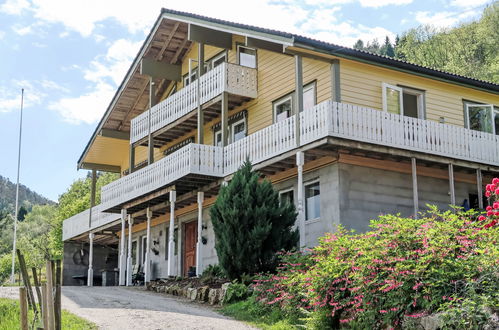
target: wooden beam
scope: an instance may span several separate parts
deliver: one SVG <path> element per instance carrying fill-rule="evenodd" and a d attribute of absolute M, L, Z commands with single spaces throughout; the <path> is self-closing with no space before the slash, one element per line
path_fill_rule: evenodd
<path fill-rule="evenodd" d="M 141 204 L 149 201 L 158 197 L 166 194 L 172 191 L 172 190 L 176 190 L 174 185 L 159 190 L 151 194 L 145 196 L 141 198 L 137 199 L 132 202 L 127 203 L 123 205 L 122 209 L 128 209 Z M 131 216 L 135 217 L 135 213 Z"/>
<path fill-rule="evenodd" d="M 178 29 L 180 25 L 180 22 L 176 22 L 171 32 L 163 44 L 163 46 L 158 54 L 156 58 L 159 62 L 160 61 L 163 59 L 166 48 L 168 48 L 169 45 L 173 37 Z"/>
<path fill-rule="evenodd" d="M 121 170 L 120 166 L 92 163 L 84 162 L 80 164 L 80 169 L 96 170 L 100 171 L 109 172 L 119 173 L 122 171 Z"/>
<path fill-rule="evenodd" d="M 228 49 L 232 49 L 232 34 L 225 32 L 211 29 L 193 24 L 188 24 L 188 38 L 189 40 L 206 44 L 220 48 Z"/>
<path fill-rule="evenodd" d="M 279 53 L 283 53 L 284 49 L 284 45 L 260 39 L 258 39 L 250 37 L 246 37 L 246 46 L 254 48 L 263 49 L 270 51 Z"/>
<path fill-rule="evenodd" d="M 178 58 L 180 55 L 185 46 L 189 40 L 188 39 L 184 39 L 180 46 L 177 50 L 173 58 L 172 59 L 171 63 L 173 63 L 173 64 L 177 62 Z"/>
<path fill-rule="evenodd" d="M 131 108 L 129 108 L 125 116 L 121 122 L 118 127 L 118 130 L 122 130 L 121 129 L 126 121 L 127 121 L 130 115 L 135 109 L 147 87 L 149 84 L 149 79 L 146 79 L 144 84 L 142 86 L 139 93 L 138 92 L 138 96 Z"/>
<path fill-rule="evenodd" d="M 118 130 L 115 130 L 103 128 L 101 130 L 99 135 L 105 137 L 106 137 L 123 140 L 130 140 L 130 134 L 131 133 Z"/>
<path fill-rule="evenodd" d="M 146 75 L 155 79 L 165 79 L 173 81 L 181 81 L 181 65 L 172 64 L 161 62 L 154 60 L 143 58 L 140 63 L 140 74 Z"/>

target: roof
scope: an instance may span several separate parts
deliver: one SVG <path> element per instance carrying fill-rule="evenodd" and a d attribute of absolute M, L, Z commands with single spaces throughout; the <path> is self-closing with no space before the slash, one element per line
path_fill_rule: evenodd
<path fill-rule="evenodd" d="M 146 51 L 163 19 L 168 18 L 181 20 L 195 24 L 202 24 L 203 22 L 234 33 L 250 36 L 291 46 L 308 49 L 339 57 L 348 58 L 353 60 L 362 61 L 436 78 L 475 88 L 489 91 L 495 93 L 499 93 L 499 84 L 460 75 L 423 66 L 402 60 L 348 47 L 342 46 L 296 34 L 239 23 L 208 17 L 196 14 L 163 8 L 155 23 L 140 49 L 104 114 L 91 137 L 78 161 L 79 168 L 91 145 L 104 125 L 124 90 L 130 78 L 134 74 L 142 56 Z"/>

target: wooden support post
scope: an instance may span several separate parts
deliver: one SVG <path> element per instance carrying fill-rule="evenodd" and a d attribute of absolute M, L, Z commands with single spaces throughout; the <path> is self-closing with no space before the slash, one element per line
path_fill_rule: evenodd
<path fill-rule="evenodd" d="M 126 266 L 127 260 L 126 255 L 126 246 L 125 242 L 126 234 L 126 221 L 127 213 L 126 209 L 122 209 L 121 214 L 121 228 L 120 245 L 120 249 L 119 272 L 119 285 L 125 285 L 126 283 Z"/>
<path fill-rule="evenodd" d="M 228 136 L 229 132 L 228 127 L 228 95 L 227 91 L 222 93 L 221 106 L 221 131 L 222 147 L 224 147 L 228 145 Z"/>
<path fill-rule="evenodd" d="M 19 288 L 20 302 L 20 313 L 21 329 L 24 330 L 28 330 L 28 298 L 27 291 L 25 287 L 21 287 Z"/>
<path fill-rule="evenodd" d="M 203 210 L 204 192 L 198 192 L 197 194 L 198 212 L 197 234 L 196 255 L 196 275 L 199 276 L 202 274 L 202 267 L 201 262 L 202 258 L 201 256 L 202 238 Z"/>
<path fill-rule="evenodd" d="M 92 169 L 92 176 L 91 187 L 90 206 L 89 211 L 88 228 L 91 228 L 92 226 L 92 217 L 93 207 L 95 206 L 96 190 L 96 179 L 97 181 L 96 174 L 96 170 L 94 169 Z"/>
<path fill-rule="evenodd" d="M 133 143 L 130 144 L 129 159 L 129 174 L 133 173 L 135 169 L 135 149 Z"/>
<path fill-rule="evenodd" d="M 28 302 L 29 307 L 33 309 L 36 313 L 37 309 L 31 285 L 30 280 L 25 261 L 24 257 L 19 249 L 16 249 L 16 252 L 18 259 L 20 271 L 25 288 L 26 286 Z"/>
<path fill-rule="evenodd" d="M 47 288 L 47 284 L 43 284 L 41 287 L 42 297 L 42 299 L 40 303 L 42 312 L 43 326 L 44 329 L 47 330 L 49 329 L 48 320 L 48 308 L 47 304 L 48 300 Z"/>
<path fill-rule="evenodd" d="M 56 264 L 55 283 L 55 303 L 54 301 L 55 309 L 55 326 L 56 330 L 61 330 L 62 326 L 62 321 L 61 298 L 62 292 L 61 288 L 62 282 L 62 277 L 61 260 L 56 260 Z"/>
<path fill-rule="evenodd" d="M 128 232 L 128 248 L 127 259 L 126 280 L 126 284 L 127 286 L 131 286 L 133 285 L 132 280 L 132 235 L 133 219 L 129 213 L 128 218 L 128 225 L 129 223 Z"/>
<path fill-rule="evenodd" d="M 201 77 L 204 73 L 204 43 L 198 43 L 198 65 L 197 74 L 198 78 L 196 83 L 197 85 L 197 144 L 204 144 L 204 120 L 202 111 L 201 94 Z"/>
<path fill-rule="evenodd" d="M 476 172 L 476 177 L 477 177 L 476 181 L 477 185 L 478 203 L 479 204 L 478 206 L 480 210 L 483 210 L 484 208 L 483 197 L 483 181 L 481 169 L 477 169 Z"/>
<path fill-rule="evenodd" d="M 341 102 L 341 96 L 340 75 L 340 62 L 338 59 L 334 59 L 331 64 L 331 91 L 332 101 L 337 102 Z"/>
<path fill-rule="evenodd" d="M 151 232 L 151 228 L 152 212 L 148 206 L 146 213 L 147 217 L 146 238 L 146 248 L 144 266 L 145 267 L 144 272 L 144 285 L 147 285 L 148 281 L 149 283 L 151 279 L 150 258 L 150 248 Z"/>
<path fill-rule="evenodd" d="M 89 257 L 88 266 L 87 285 L 89 287 L 93 286 L 93 245 L 94 233 L 89 233 Z"/>
<path fill-rule="evenodd" d="M 303 110 L 303 78 L 302 55 L 295 55 L 295 99 L 294 114 L 296 115 L 295 122 L 295 134 L 296 138 L 297 146 L 300 146 L 300 114 Z"/>
<path fill-rule="evenodd" d="M 177 191 L 173 190 L 169 192 L 170 202 L 170 222 L 169 226 L 168 259 L 168 276 L 172 276 L 174 275 L 173 271 L 174 259 L 174 224 L 175 210 L 176 192 Z"/>
<path fill-rule="evenodd" d="M 450 162 L 448 166 L 449 176 L 449 180 L 450 198 L 450 204 L 452 205 L 456 205 L 455 189 L 454 182 L 454 175 L 453 164 L 451 163 Z"/>
<path fill-rule="evenodd" d="M 42 305 L 42 300 L 41 285 L 39 279 L 37 275 L 37 272 L 35 267 L 32 267 L 33 282 L 34 284 L 37 295 L 37 300 L 40 305 L 40 309 Z"/>
<path fill-rule="evenodd" d="M 46 296 L 47 300 L 46 301 L 46 305 L 48 324 L 48 330 L 55 330 L 55 318 L 53 288 L 53 283 L 54 279 L 53 278 L 52 265 L 51 261 L 46 261 L 46 278 L 47 284 L 46 282 L 47 290 L 46 288 L 47 293 Z"/>
<path fill-rule="evenodd" d="M 413 196 L 414 216 L 417 220 L 418 216 L 419 210 L 419 200 L 418 196 L 417 177 L 417 169 L 416 158 L 412 157 L 411 159 L 412 173 L 412 178 Z"/>
<path fill-rule="evenodd" d="M 153 96 L 153 80 L 151 75 L 149 78 L 149 100 L 148 121 L 148 163 L 149 165 L 153 163 L 154 161 L 154 145 L 151 126 L 152 124 L 152 118 Z"/>
<path fill-rule="evenodd" d="M 304 206 L 304 200 L 303 187 L 304 189 L 303 180 L 303 176 L 304 154 L 301 150 L 296 153 L 296 160 L 298 175 L 297 193 L 298 195 L 298 205 L 297 209 L 298 213 L 298 225 L 300 236 L 299 234 L 300 240 L 299 238 L 300 249 L 303 249 L 306 245 L 306 237 L 305 218 L 305 214 L 303 204 Z"/>

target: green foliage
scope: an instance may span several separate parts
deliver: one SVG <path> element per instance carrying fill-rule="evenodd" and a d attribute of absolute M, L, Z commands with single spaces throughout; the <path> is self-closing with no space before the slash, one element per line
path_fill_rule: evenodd
<path fill-rule="evenodd" d="M 210 210 L 211 219 L 213 223 L 216 240 L 215 246 L 220 264 L 230 279 L 238 279 L 243 274 L 254 274 L 258 272 L 274 270 L 277 264 L 276 253 L 281 250 L 292 250 L 298 243 L 298 231 L 292 229 L 296 219 L 295 206 L 289 203 L 280 204 L 278 194 L 269 181 L 265 180 L 259 183 L 259 174 L 253 171 L 250 162 L 245 162 L 240 170 L 236 172 L 231 182 L 226 186 L 221 188 L 218 198 L 214 205 Z"/>
<path fill-rule="evenodd" d="M 441 29 L 427 24 L 407 31 L 397 38 L 394 48 L 387 38 L 383 46 L 379 46 L 378 41 L 374 40 L 366 45 L 360 39 L 355 43 L 354 48 L 365 50 L 383 55 L 391 56 L 417 64 L 478 79 L 499 83 L 499 2 L 495 2 L 485 8 L 481 18 L 476 21 L 465 23 L 450 29 Z"/>
<path fill-rule="evenodd" d="M 245 284 L 241 283 L 240 283 L 236 280 L 234 280 L 230 285 L 228 288 L 223 300 L 223 304 L 231 303 L 243 300 L 247 298 L 250 292 L 248 288 Z"/>
<path fill-rule="evenodd" d="M 205 284 L 210 283 L 216 280 L 217 279 L 225 278 L 226 276 L 222 268 L 217 264 L 213 265 L 208 265 L 204 270 L 200 278 L 201 282 Z"/>
<path fill-rule="evenodd" d="M 490 297 L 481 295 L 477 295 L 472 297 L 457 301 L 453 301 L 445 304 L 439 308 L 442 312 L 441 319 L 441 329 L 445 330 L 449 329 L 465 329 L 476 330 L 483 329 L 486 324 L 490 321 L 492 312 L 491 307 L 494 303 Z M 496 304 L 495 308 L 497 311 L 497 298 L 495 302 Z"/>
<path fill-rule="evenodd" d="M 19 303 L 15 300 L 0 298 L 0 330 L 5 330 L 20 329 L 20 316 Z M 61 328 L 66 330 L 93 330 L 98 329 L 96 325 L 72 314 L 65 310 L 62 310 L 61 321 L 62 321 Z M 28 318 L 31 324 L 32 324 L 34 318 L 32 310 L 29 310 Z"/>
<path fill-rule="evenodd" d="M 307 254 L 282 254 L 282 263 L 276 275 L 265 274 L 257 281 L 254 288 L 260 303 L 292 313 L 299 313 L 303 310 L 313 312 L 309 316 L 310 322 L 321 324 L 328 321 L 329 327 L 337 328 L 344 325 L 354 328 L 364 328 L 368 325 L 372 330 L 399 326 L 404 319 L 416 318 L 440 311 L 449 302 L 458 302 L 452 318 L 460 310 L 469 317 L 471 325 L 481 322 L 479 310 L 498 305 L 499 270 L 497 262 L 499 255 L 499 226 L 484 228 L 483 221 L 472 221 L 478 216 L 472 212 L 439 212 L 433 207 L 429 213 L 419 219 L 405 218 L 392 215 L 382 216 L 371 224 L 372 230 L 364 234 L 355 234 L 340 227 L 334 234 L 329 234 L 320 240 L 320 245 Z M 477 294 L 490 299 L 475 309 L 468 301 L 475 301 Z M 473 318 L 474 312 L 479 320 Z"/>

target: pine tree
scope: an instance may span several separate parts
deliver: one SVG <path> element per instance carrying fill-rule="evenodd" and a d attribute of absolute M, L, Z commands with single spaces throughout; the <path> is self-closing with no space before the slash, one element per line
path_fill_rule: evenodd
<path fill-rule="evenodd" d="M 381 48 L 380 51 L 381 54 L 384 55 L 391 57 L 393 57 L 395 56 L 395 52 L 390 40 L 388 36 L 386 36 L 384 44 Z"/>
<path fill-rule="evenodd" d="M 358 39 L 356 43 L 353 46 L 354 49 L 363 50 L 364 48 L 364 44 L 362 40 L 360 39 Z"/>
<path fill-rule="evenodd" d="M 279 196 L 267 179 L 259 183 L 259 174 L 252 171 L 251 163 L 247 162 L 237 171 L 229 184 L 221 188 L 218 198 L 210 212 L 216 239 L 215 245 L 220 265 L 230 279 L 237 279 L 243 274 L 254 274 L 260 272 L 273 271 L 277 265 L 276 253 L 281 250 L 290 250 L 297 246 L 299 235 L 298 231 L 292 229 L 297 215 L 294 205 L 287 203 L 280 205 Z"/>

